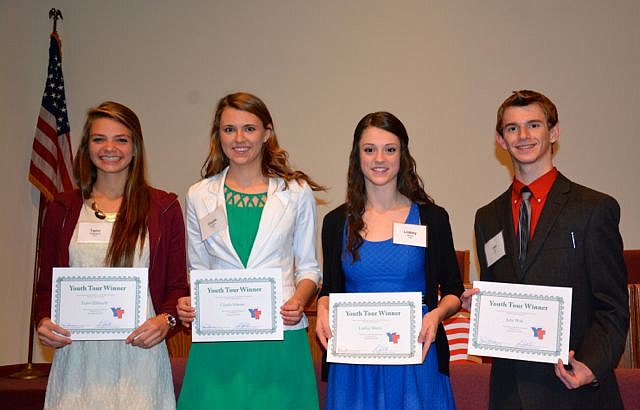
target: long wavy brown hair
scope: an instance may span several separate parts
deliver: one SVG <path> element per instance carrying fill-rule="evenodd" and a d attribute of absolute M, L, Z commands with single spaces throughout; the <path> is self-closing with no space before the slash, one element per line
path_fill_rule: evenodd
<path fill-rule="evenodd" d="M 350 253 L 353 261 L 359 260 L 359 249 L 363 242 L 362 232 L 366 227 L 363 219 L 366 201 L 366 189 L 364 175 L 362 171 L 360 157 L 360 142 L 363 131 L 370 127 L 375 127 L 390 132 L 398 137 L 400 144 L 400 165 L 397 177 L 397 190 L 413 202 L 420 204 L 433 203 L 433 201 L 425 191 L 423 182 L 416 170 L 416 163 L 408 148 L 409 138 L 406 129 L 400 120 L 389 112 L 374 112 L 366 115 L 360 120 L 355 129 L 351 153 L 350 152 L 347 186 L 346 210 L 347 214 L 346 251 Z"/>
<path fill-rule="evenodd" d="M 293 169 L 289 164 L 287 152 L 279 146 L 271 114 L 262 100 L 251 94 L 243 92 L 237 92 L 223 97 L 219 102 L 216 109 L 210 136 L 210 147 L 208 156 L 201 170 L 202 177 L 206 178 L 222 172 L 229 164 L 229 159 L 223 152 L 220 139 L 220 127 L 221 115 L 226 107 L 248 112 L 259 118 L 265 128 L 272 129 L 269 138 L 262 146 L 262 159 L 261 166 L 263 175 L 267 177 L 281 177 L 287 183 L 293 179 L 299 183 L 306 182 L 313 191 L 323 191 L 327 189 L 318 184 L 302 171 Z"/>
<path fill-rule="evenodd" d="M 110 241 L 105 259 L 105 265 L 115 267 L 129 267 L 133 265 L 134 254 L 139 241 L 142 250 L 147 230 L 150 205 L 150 198 L 147 181 L 144 144 L 140 122 L 137 116 L 131 109 L 117 102 L 107 101 L 89 110 L 84 124 L 82 138 L 75 157 L 73 168 L 74 177 L 82 193 L 83 198 L 90 198 L 97 176 L 97 168 L 90 159 L 89 150 L 92 124 L 96 119 L 105 118 L 115 120 L 129 129 L 133 148 L 133 157 L 129 166 L 128 175 L 117 219 L 114 224 Z"/>

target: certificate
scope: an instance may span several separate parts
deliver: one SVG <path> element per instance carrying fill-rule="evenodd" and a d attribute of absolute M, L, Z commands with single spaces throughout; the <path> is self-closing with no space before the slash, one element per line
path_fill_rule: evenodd
<path fill-rule="evenodd" d="M 192 302 L 196 310 L 196 316 L 192 326 L 192 342 L 227 341 L 274 340 L 283 340 L 283 321 L 279 310 L 283 303 L 282 276 L 280 269 L 247 269 L 245 270 L 191 270 L 190 275 Z"/>
<path fill-rule="evenodd" d="M 397 292 L 393 293 L 331 293 L 329 299 L 329 321 L 333 336 L 328 340 L 327 361 L 340 363 L 363 364 L 416 364 L 422 362 L 422 344 L 417 341 L 422 322 L 422 297 L 420 292 Z"/>
<path fill-rule="evenodd" d="M 148 268 L 53 268 L 53 280 L 51 318 L 53 322 L 70 331 L 72 340 L 123 340 L 134 330 L 147 320 L 148 284 Z"/>
<path fill-rule="evenodd" d="M 568 363 L 572 293 L 572 288 L 513 284 L 493 282 L 475 281 L 473 286 L 481 290 L 472 298 L 468 350 L 469 354 L 539 362 L 557 363 L 560 357 L 564 363 Z"/>

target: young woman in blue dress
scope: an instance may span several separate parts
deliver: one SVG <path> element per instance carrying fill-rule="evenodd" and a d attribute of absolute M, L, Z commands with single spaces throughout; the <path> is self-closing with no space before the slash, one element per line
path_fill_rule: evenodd
<path fill-rule="evenodd" d="M 455 408 L 448 375 L 449 349 L 442 321 L 460 310 L 460 296 L 464 290 L 456 260 L 448 214 L 427 195 L 408 147 L 409 137 L 403 124 L 389 112 L 375 112 L 365 116 L 356 126 L 349 162 L 346 202 L 325 216 L 322 229 L 323 267 L 323 285 L 318 302 L 317 336 L 325 348 L 332 333 L 328 320 L 328 305 L 331 292 L 389 292 L 420 291 L 423 295 L 423 319 L 417 342 L 423 343 L 423 364 L 411 365 L 378 365 L 332 364 L 328 368 L 327 409 L 448 409 Z M 393 243 L 393 223 L 427 225 L 427 246 L 412 246 Z"/>
<path fill-rule="evenodd" d="M 178 405 L 182 409 L 318 409 L 316 382 L 306 333 L 307 319 L 302 310 L 314 293 L 321 276 L 316 257 L 316 201 L 312 192 L 324 189 L 305 174 L 290 167 L 287 152 L 279 147 L 272 118 L 265 104 L 257 97 L 247 93 L 234 93 L 221 99 L 215 112 L 211 136 L 210 152 L 203 168 L 203 180 L 192 186 L 187 193 L 187 228 L 189 264 L 191 269 L 239 269 L 276 268 L 282 271 L 283 294 L 285 302 L 280 311 L 285 326 L 284 341 L 213 342 L 192 344 Z M 188 296 L 180 299 L 177 307 L 180 320 L 187 325 L 195 319 L 195 311 Z M 219 215 L 220 229 L 203 236 L 200 221 L 214 211 Z"/>

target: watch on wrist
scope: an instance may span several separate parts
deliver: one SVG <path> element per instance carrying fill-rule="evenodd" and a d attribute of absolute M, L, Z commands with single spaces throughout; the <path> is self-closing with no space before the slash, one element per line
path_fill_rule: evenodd
<path fill-rule="evenodd" d="M 166 320 L 169 327 L 169 329 L 173 329 L 176 325 L 177 323 L 176 318 L 172 315 L 168 313 L 163 314 L 165 315 Z"/>

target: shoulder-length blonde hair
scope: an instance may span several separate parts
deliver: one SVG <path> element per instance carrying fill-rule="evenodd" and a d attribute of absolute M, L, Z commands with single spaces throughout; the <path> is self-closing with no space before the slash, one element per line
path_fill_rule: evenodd
<path fill-rule="evenodd" d="M 139 240 L 142 249 L 147 230 L 150 205 L 150 199 L 146 174 L 145 151 L 140 121 L 135 113 L 127 107 L 116 102 L 107 101 L 89 110 L 84 124 L 81 141 L 76 154 L 73 166 L 74 178 L 82 193 L 83 198 L 90 198 L 97 178 L 97 168 L 90 159 L 89 146 L 91 139 L 91 129 L 95 120 L 102 118 L 112 119 L 122 124 L 130 131 L 133 148 L 133 156 L 129 169 L 122 200 L 116 221 L 114 225 L 105 261 L 108 266 L 132 266 L 135 250 Z"/>
<path fill-rule="evenodd" d="M 292 180 L 299 182 L 305 181 L 313 191 L 319 191 L 326 189 L 314 181 L 302 171 L 293 169 L 289 164 L 287 152 L 279 146 L 271 114 L 262 100 L 251 94 L 243 92 L 237 92 L 223 97 L 218 104 L 214 116 L 210 137 L 210 147 L 208 156 L 201 170 L 202 177 L 206 178 L 217 174 L 229 165 L 229 159 L 223 152 L 220 139 L 220 125 L 222 112 L 229 107 L 237 110 L 249 112 L 259 118 L 264 127 L 271 130 L 270 136 L 262 146 L 262 174 L 267 177 L 280 177 L 287 183 Z"/>

